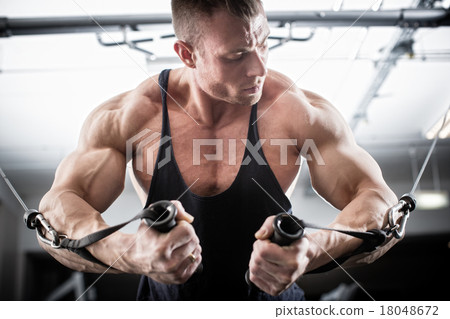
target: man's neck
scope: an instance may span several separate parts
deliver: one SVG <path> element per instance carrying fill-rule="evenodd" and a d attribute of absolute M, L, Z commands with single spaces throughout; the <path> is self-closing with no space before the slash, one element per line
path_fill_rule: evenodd
<path fill-rule="evenodd" d="M 186 112 L 196 120 L 202 126 L 218 128 L 228 125 L 235 118 L 244 113 L 248 113 L 251 108 L 240 105 L 232 104 L 225 101 L 214 98 L 205 92 L 199 87 L 192 70 L 186 68 L 182 70 L 180 82 L 182 87 L 188 87 L 189 94 L 186 95 L 187 97 L 185 108 Z"/>

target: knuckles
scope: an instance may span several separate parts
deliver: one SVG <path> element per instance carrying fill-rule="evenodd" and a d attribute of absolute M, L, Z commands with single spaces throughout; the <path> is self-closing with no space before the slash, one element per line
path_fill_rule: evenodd
<path fill-rule="evenodd" d="M 175 272 L 172 274 L 173 278 L 173 282 L 176 284 L 182 284 L 186 282 L 189 279 L 190 275 L 187 271 L 186 269 L 182 270 L 179 270 Z"/>
<path fill-rule="evenodd" d="M 170 284 L 183 284 L 191 277 L 198 265 L 202 261 L 201 254 L 202 250 L 199 239 L 196 234 L 193 226 L 184 220 L 180 220 L 175 228 L 168 233 L 160 233 L 150 228 L 143 222 L 140 226 L 136 236 L 138 236 L 128 254 L 130 261 L 136 272 L 150 277 L 161 283 Z M 185 245 L 190 246 L 189 250 L 194 252 L 197 258 L 195 263 L 188 262 L 183 249 L 178 250 L 180 241 Z"/>
<path fill-rule="evenodd" d="M 251 264 L 253 264 L 257 266 L 261 266 L 264 262 L 264 260 L 261 256 L 260 254 L 254 254 L 251 259 Z"/>
<path fill-rule="evenodd" d="M 254 244 L 254 250 L 249 265 L 250 274 L 249 275 L 250 280 L 262 288 L 266 292 L 273 296 L 277 296 L 279 295 L 291 286 L 296 279 L 300 269 L 301 269 L 300 257 L 302 253 L 300 248 L 296 247 L 291 247 L 283 252 L 284 260 L 279 264 L 279 268 L 276 272 L 271 274 L 272 280 L 268 281 L 264 276 L 264 267 L 266 263 L 271 263 L 266 259 L 270 255 L 273 259 L 273 249 L 276 247 L 271 247 L 272 244 L 264 241 L 256 242 Z M 281 249 L 285 248 L 277 247 Z"/>
<path fill-rule="evenodd" d="M 180 221 L 176 227 L 176 232 L 177 231 L 179 236 L 185 236 L 189 238 L 195 242 L 197 245 L 199 242 L 199 240 L 197 235 L 196 235 L 194 227 L 190 224 L 185 221 Z M 174 231 L 175 229 L 174 230 L 171 231 Z"/>

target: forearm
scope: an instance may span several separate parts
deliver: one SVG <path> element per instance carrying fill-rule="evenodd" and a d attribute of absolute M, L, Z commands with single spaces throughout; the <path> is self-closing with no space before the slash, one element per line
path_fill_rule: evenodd
<path fill-rule="evenodd" d="M 64 235 L 71 239 L 78 239 L 96 231 L 107 227 L 100 213 L 94 209 L 77 194 L 75 192 L 64 190 L 52 190 L 45 195 L 40 204 L 40 211 L 51 225 L 59 234 Z M 56 249 L 39 241 L 41 247 L 57 260 L 65 266 L 78 271 L 99 273 L 104 272 L 107 268 L 103 266 L 89 261 L 81 257 L 74 253 L 62 248 Z M 87 247 L 87 250 L 100 261 L 107 265 L 111 265 L 116 261 L 115 255 L 120 256 L 122 248 L 115 244 L 122 242 L 117 238 L 124 234 L 116 233 L 104 239 Z M 115 265 L 107 271 L 116 273 L 120 272 Z"/>
<path fill-rule="evenodd" d="M 372 229 L 381 229 L 385 227 L 387 223 L 387 210 L 396 203 L 397 199 L 394 193 L 387 187 L 379 187 L 377 188 L 367 188 L 360 191 L 348 205 L 341 211 L 337 217 L 328 227 L 336 229 L 345 229 L 357 231 L 366 231 Z M 362 244 L 362 240 L 341 233 L 330 231 L 319 231 L 308 236 L 310 243 L 308 254 L 310 257 L 310 262 L 307 267 L 307 272 L 315 269 L 341 256 L 345 255 L 354 251 Z"/>

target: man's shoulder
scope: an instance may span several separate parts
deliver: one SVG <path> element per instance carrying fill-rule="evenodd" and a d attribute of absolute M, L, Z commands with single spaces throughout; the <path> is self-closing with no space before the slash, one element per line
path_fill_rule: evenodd
<path fill-rule="evenodd" d="M 264 89 L 266 101 L 273 105 L 278 104 L 283 106 L 290 105 L 294 107 L 306 109 L 303 111 L 313 110 L 317 108 L 327 108 L 332 107 L 331 103 L 318 94 L 311 91 L 300 88 L 296 84 L 291 78 L 279 72 L 273 70 L 269 70 Z"/>
<path fill-rule="evenodd" d="M 161 96 L 158 81 L 158 74 L 145 80 L 132 90 L 124 92 L 113 97 L 102 103 L 91 112 L 84 124 L 81 136 L 89 144 L 96 147 L 111 146 L 117 148 L 126 140 L 144 127 L 160 114 L 161 106 Z"/>
<path fill-rule="evenodd" d="M 314 111 L 314 106 L 307 94 L 308 92 L 299 88 L 294 81 L 287 76 L 279 72 L 273 70 L 269 70 L 264 86 L 263 95 L 260 102 L 261 111 L 267 113 L 271 113 L 275 116 L 280 116 L 285 119 L 293 119 L 292 116 L 296 118 L 299 116 L 306 117 L 310 117 Z"/>
<path fill-rule="evenodd" d="M 294 81 L 285 75 L 277 71 L 269 70 L 264 89 L 266 91 L 262 103 L 263 112 L 272 113 L 272 118 L 275 117 L 280 121 L 284 121 L 296 131 L 300 129 L 304 133 L 301 135 L 314 135 L 325 129 L 335 131 L 339 128 L 343 128 L 346 125 L 338 110 L 327 99 L 316 93 L 311 91 L 299 88 Z"/>
<path fill-rule="evenodd" d="M 150 119 L 154 114 L 160 112 L 162 100 L 160 87 L 158 83 L 158 75 L 154 75 L 141 83 L 134 89 L 128 92 L 121 106 L 124 113 L 123 120 L 127 122 L 133 120 L 141 121 Z"/>
<path fill-rule="evenodd" d="M 152 108 L 156 108 L 161 105 L 161 98 L 160 89 L 157 80 L 158 74 L 143 81 L 135 88 L 117 95 L 107 100 L 94 109 L 91 113 L 91 116 L 102 116 L 106 113 L 122 113 L 121 116 L 132 116 L 141 117 L 142 113 L 149 114 Z"/>

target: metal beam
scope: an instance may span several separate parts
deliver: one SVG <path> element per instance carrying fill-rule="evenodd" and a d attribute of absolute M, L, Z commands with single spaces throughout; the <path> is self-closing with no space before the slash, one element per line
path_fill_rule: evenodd
<path fill-rule="evenodd" d="M 399 58 L 406 53 L 413 54 L 413 45 L 414 41 L 413 36 L 418 27 L 416 24 L 403 25 L 406 27 L 395 31 L 397 33 L 392 37 L 390 41 L 384 49 L 382 57 L 376 62 L 375 71 L 370 84 L 357 107 L 349 125 L 354 132 L 361 120 L 367 119 L 367 111 L 371 102 L 376 95 Z M 415 9 L 408 10 L 417 13 L 420 11 L 427 12 L 434 9 L 425 9 L 432 6 L 436 0 L 415 0 L 414 5 Z M 424 14 L 420 16 L 424 19 L 427 14 Z M 448 9 L 446 13 L 450 12 Z"/>
<path fill-rule="evenodd" d="M 347 26 L 353 25 L 366 27 L 375 26 L 422 27 L 435 27 L 443 25 L 450 25 L 450 11 L 443 9 L 399 9 L 401 10 L 365 11 L 297 11 L 267 12 L 268 22 L 293 23 L 297 26 L 314 27 L 324 27 Z"/>
<path fill-rule="evenodd" d="M 317 27 L 350 26 L 370 26 L 427 27 L 450 26 L 450 11 L 443 9 L 401 9 L 399 10 L 367 11 L 271 11 L 267 12 L 268 21 L 282 25 L 294 22 L 296 26 Z M 120 27 L 127 26 L 137 30 L 140 25 L 163 24 L 171 24 L 171 14 L 126 15 L 95 16 L 91 17 L 87 16 L 44 17 L 28 18 L 18 18 L 0 17 L 0 37 L 24 35 L 93 32 L 100 32 L 104 29 L 110 31 L 120 31 Z"/>
<path fill-rule="evenodd" d="M 414 29 L 410 28 L 406 29 L 397 30 L 397 34 L 395 34 L 391 40 L 383 50 L 383 56 L 376 62 L 374 74 L 370 83 L 370 84 L 362 98 L 349 124 L 350 128 L 354 131 L 357 127 L 361 120 L 367 119 L 367 111 L 371 102 L 376 95 L 399 58 L 406 53 L 413 54 L 412 50 Z"/>
<path fill-rule="evenodd" d="M 65 33 L 100 32 L 104 29 L 108 31 L 120 31 L 122 26 L 129 26 L 133 29 L 136 29 L 138 25 L 159 24 L 171 24 L 171 14 L 151 14 L 149 15 L 129 15 L 91 16 L 74 16 L 23 18 L 14 18 L 0 17 L 0 37 L 20 35 L 54 34 Z"/>

